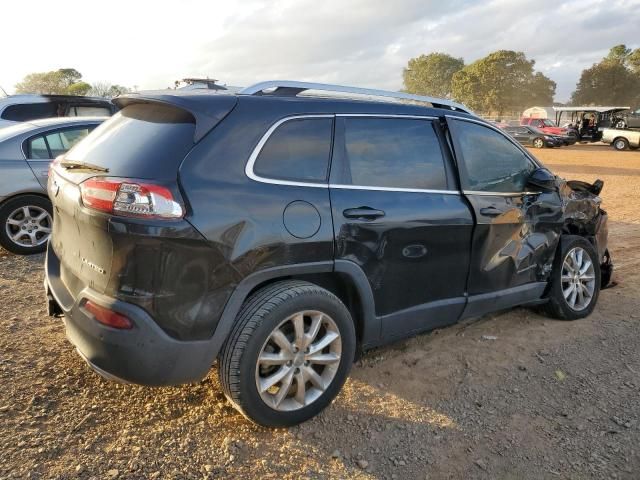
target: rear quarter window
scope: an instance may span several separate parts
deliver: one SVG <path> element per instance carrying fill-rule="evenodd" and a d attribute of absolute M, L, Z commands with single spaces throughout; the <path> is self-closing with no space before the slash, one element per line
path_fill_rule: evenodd
<path fill-rule="evenodd" d="M 172 179 L 176 178 L 179 165 L 194 144 L 195 123 L 193 117 L 185 111 L 169 106 L 154 104 L 135 104 L 126 107 L 101 125 L 90 135 L 67 153 L 66 160 L 84 162 L 109 168 L 109 175 L 137 178 Z"/>
<path fill-rule="evenodd" d="M 261 177 L 280 180 L 318 183 L 327 181 L 333 124 L 333 118 L 306 118 L 289 120 L 282 124 L 271 134 L 258 155 L 253 168 L 254 173 Z"/>

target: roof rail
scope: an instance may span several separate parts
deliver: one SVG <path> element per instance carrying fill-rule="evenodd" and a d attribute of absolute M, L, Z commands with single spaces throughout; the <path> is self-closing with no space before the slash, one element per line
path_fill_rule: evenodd
<path fill-rule="evenodd" d="M 391 98 L 399 100 L 409 100 L 428 104 L 435 107 L 451 109 L 473 114 L 473 112 L 464 105 L 445 99 L 384 90 L 370 89 L 338 85 L 282 80 L 275 80 L 271 81 L 266 81 L 255 84 L 240 90 L 237 94 L 244 95 L 267 95 L 295 96 L 304 91 L 311 90 L 333 92 L 367 96 Z M 270 90 L 274 90 L 265 94 L 265 90 Z"/>

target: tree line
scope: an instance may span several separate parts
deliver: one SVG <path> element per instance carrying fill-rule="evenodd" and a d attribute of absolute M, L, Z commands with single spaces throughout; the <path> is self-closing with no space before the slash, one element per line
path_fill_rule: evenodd
<path fill-rule="evenodd" d="M 106 82 L 98 82 L 90 84 L 82 80 L 82 74 L 75 69 L 71 68 L 64 68 L 52 71 L 32 73 L 25 76 L 24 79 L 15 86 L 15 92 L 29 94 L 72 95 L 87 95 L 99 97 L 111 98 L 124 93 L 132 91 L 127 87 Z"/>
<path fill-rule="evenodd" d="M 523 52 L 500 50 L 465 66 L 464 59 L 438 52 L 411 58 L 403 71 L 404 88 L 406 92 L 454 99 L 479 112 L 496 112 L 500 114 L 510 111 L 518 111 L 534 105 L 545 106 L 552 105 L 557 83 L 540 72 L 535 71 L 535 61 L 527 59 Z M 602 60 L 583 71 L 572 95 L 570 105 L 607 105 L 636 107 L 640 105 L 640 48 L 633 50 L 623 45 L 616 45 Z"/>

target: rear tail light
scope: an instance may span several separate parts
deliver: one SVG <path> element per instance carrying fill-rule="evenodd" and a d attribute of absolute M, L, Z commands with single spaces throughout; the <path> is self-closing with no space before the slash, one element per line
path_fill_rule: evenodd
<path fill-rule="evenodd" d="M 93 177 L 80 184 L 82 202 L 86 206 L 93 209 L 117 215 L 150 218 L 182 218 L 184 214 L 183 206 L 178 202 L 169 188 L 160 185 L 128 179 L 121 179 L 109 177 Z"/>
<path fill-rule="evenodd" d="M 100 323 L 116 329 L 131 329 L 133 325 L 130 319 L 123 315 L 96 304 L 90 301 L 86 301 L 84 308 L 93 315 L 96 320 Z"/>

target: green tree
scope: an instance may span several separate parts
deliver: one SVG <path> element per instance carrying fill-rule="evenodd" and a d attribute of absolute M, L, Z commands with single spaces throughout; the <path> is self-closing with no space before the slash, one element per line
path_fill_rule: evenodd
<path fill-rule="evenodd" d="M 23 80 L 16 85 L 16 93 L 54 94 L 85 95 L 90 88 L 90 85 L 82 81 L 82 76 L 76 69 L 61 69 L 53 71 L 33 73 L 26 75 Z"/>
<path fill-rule="evenodd" d="M 640 49 L 631 50 L 624 45 L 618 45 L 611 48 L 607 56 L 597 63 L 582 71 L 580 78 L 572 95 L 571 102 L 575 105 L 597 105 L 634 106 L 640 104 Z"/>
<path fill-rule="evenodd" d="M 406 92 L 422 95 L 427 95 L 441 97 L 451 97 L 451 83 L 453 75 L 464 67 L 464 62 L 462 58 L 456 58 L 444 53 L 432 53 L 410 59 L 407 66 L 403 71 L 404 88 Z"/>
<path fill-rule="evenodd" d="M 122 94 L 132 91 L 128 88 L 117 84 L 112 84 L 108 82 L 97 82 L 92 84 L 88 94 L 92 96 L 108 98 L 112 98 Z"/>
<path fill-rule="evenodd" d="M 482 112 L 496 112 L 500 114 L 507 111 L 518 110 L 534 105 L 552 105 L 556 84 L 540 72 L 534 73 L 535 60 L 527 60 L 523 52 L 501 50 L 492 53 L 485 57 L 465 67 L 453 75 L 452 84 L 452 96 L 459 101 L 473 109 Z"/>

